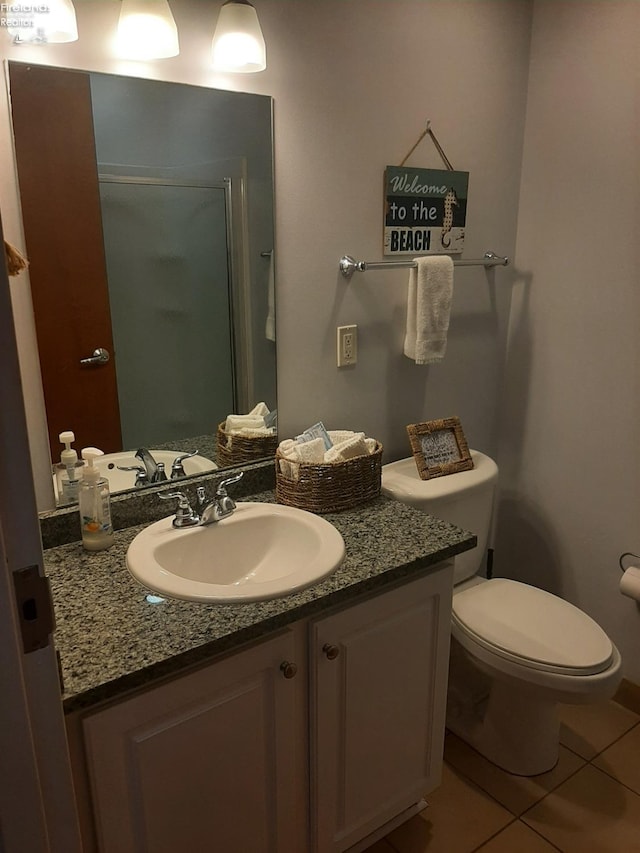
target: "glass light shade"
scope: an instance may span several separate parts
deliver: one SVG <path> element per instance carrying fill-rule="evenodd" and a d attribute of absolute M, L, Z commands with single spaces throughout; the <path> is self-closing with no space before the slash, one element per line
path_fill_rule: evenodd
<path fill-rule="evenodd" d="M 75 9 L 72 0 L 50 0 L 45 4 L 15 4 L 17 11 L 12 13 L 10 4 L 7 11 L 3 11 L 3 18 L 6 14 L 8 32 L 16 43 L 35 44 L 63 43 L 72 42 L 78 40 L 78 33 Z M 26 11 L 20 10 L 22 5 Z"/>
<path fill-rule="evenodd" d="M 229 0 L 221 7 L 212 45 L 213 66 L 216 71 L 247 73 L 262 71 L 266 68 L 266 47 L 255 8 L 245 0 Z"/>
<path fill-rule="evenodd" d="M 122 58 L 138 60 L 150 60 L 171 57 L 179 54 L 179 44 L 177 28 L 167 0 L 122 0 L 115 45 L 117 55 Z"/>

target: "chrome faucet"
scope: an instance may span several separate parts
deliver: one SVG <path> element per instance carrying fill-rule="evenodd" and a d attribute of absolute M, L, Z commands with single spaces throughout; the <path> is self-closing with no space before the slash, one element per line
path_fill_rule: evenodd
<path fill-rule="evenodd" d="M 223 480 L 218 484 L 213 501 L 208 501 L 204 487 L 198 487 L 197 492 L 198 507 L 200 519 L 199 524 L 203 526 L 215 523 L 231 515 L 236 508 L 236 504 L 226 491 L 226 487 L 239 481 L 243 476 L 243 472 L 239 472 L 238 474 Z"/>
<path fill-rule="evenodd" d="M 197 513 L 192 509 L 186 496 L 181 492 L 158 493 L 158 498 L 162 500 L 178 499 L 178 506 L 172 524 L 173 528 L 181 528 L 195 526 L 200 523 L 200 519 Z"/>
<path fill-rule="evenodd" d="M 226 487 L 240 480 L 243 475 L 243 472 L 223 480 L 218 484 L 213 501 L 208 500 L 204 487 L 198 487 L 196 492 L 198 505 L 198 511 L 193 510 L 183 492 L 170 492 L 157 494 L 161 500 L 178 499 L 178 505 L 175 518 L 172 523 L 173 527 L 180 528 L 195 526 L 206 526 L 217 522 L 233 514 L 236 508 L 236 503 L 227 494 Z"/>
<path fill-rule="evenodd" d="M 144 447 L 138 449 L 134 456 L 141 461 L 145 467 L 147 478 L 147 482 L 154 483 L 163 482 L 167 480 L 164 463 L 156 461 L 148 450 Z"/>

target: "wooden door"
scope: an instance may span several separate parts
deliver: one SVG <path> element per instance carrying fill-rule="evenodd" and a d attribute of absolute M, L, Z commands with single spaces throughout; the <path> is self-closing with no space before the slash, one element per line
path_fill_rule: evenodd
<path fill-rule="evenodd" d="M 297 853 L 306 849 L 307 781 L 300 762 L 306 756 L 298 735 L 306 709 L 301 697 L 307 684 L 303 667 L 290 679 L 280 669 L 282 662 L 295 662 L 297 644 L 292 630 L 287 632 L 86 718 L 84 726 L 100 853 L 171 853 L 214 850 L 232 853 Z"/>
<path fill-rule="evenodd" d="M 44 573 L 40 530 L 32 478 L 24 406 L 21 390 L 12 306 L 4 261 L 0 261 L 0 505 L 0 674 L 0 849 L 6 853 L 80 853 L 81 847 L 71 771 L 67 749 L 55 649 L 50 636 L 47 646 L 26 651 L 19 626 L 21 614 L 16 600 L 13 575 L 28 567 L 37 567 L 40 575 Z"/>
<path fill-rule="evenodd" d="M 439 784 L 442 764 L 448 668 L 452 586 L 452 562 L 428 575 L 313 623 L 311 644 L 312 720 L 311 730 L 312 832 L 314 853 L 329 853 L 346 850 L 366 838 L 372 843 L 406 814 L 419 810 L 424 796 Z"/>
<path fill-rule="evenodd" d="M 13 63 L 9 63 L 12 112 L 17 166 L 35 320 L 52 458 L 58 460 L 60 449 L 58 434 L 65 429 L 75 431 L 77 447 L 96 446 L 106 452 L 121 450 L 120 422 L 95 150 L 89 73 Z M 81 366 L 81 359 L 91 356 L 96 348 L 105 348 L 112 356 L 106 365 Z"/>

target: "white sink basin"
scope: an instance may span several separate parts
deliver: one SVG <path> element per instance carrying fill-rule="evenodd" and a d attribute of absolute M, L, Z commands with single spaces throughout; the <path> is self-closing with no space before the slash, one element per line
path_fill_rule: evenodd
<path fill-rule="evenodd" d="M 280 597 L 314 584 L 334 572 L 344 559 L 345 547 L 341 534 L 327 520 L 303 510 L 277 504 L 240 502 L 231 516 L 207 526 L 178 529 L 172 527 L 173 516 L 148 526 L 134 538 L 127 552 L 127 565 L 131 573 L 143 586 L 166 596 L 202 602 L 237 603 Z"/>
<path fill-rule="evenodd" d="M 135 450 L 106 454 L 95 459 L 95 466 L 108 480 L 111 494 L 135 487 L 136 471 L 120 471 L 118 467 L 142 466 L 142 462 L 135 457 Z M 184 470 L 186 475 L 195 475 L 216 469 L 217 465 L 203 456 L 197 455 L 183 461 Z M 164 462 L 166 475 L 170 479 L 172 464 L 177 457 L 184 454 L 174 450 L 152 450 L 150 452 L 156 462 Z"/>

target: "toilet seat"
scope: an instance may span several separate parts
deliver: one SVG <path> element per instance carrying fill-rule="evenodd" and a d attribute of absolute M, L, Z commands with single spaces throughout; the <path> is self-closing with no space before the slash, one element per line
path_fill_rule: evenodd
<path fill-rule="evenodd" d="M 603 672 L 611 665 L 614 658 L 614 648 L 609 638 L 596 622 L 578 608 L 550 593 L 513 580 L 494 578 L 454 593 L 452 616 L 454 628 L 489 652 L 519 665 L 539 671 L 565 675 L 585 676 Z"/>

